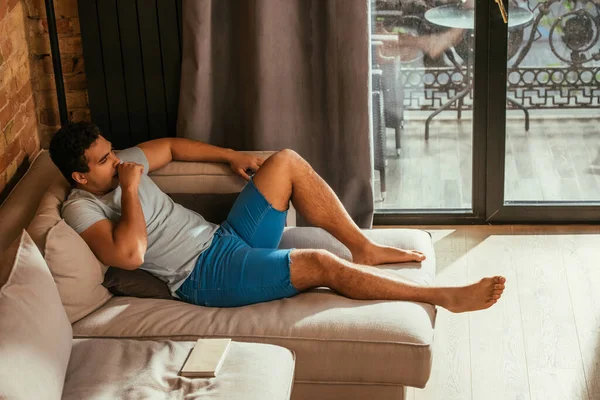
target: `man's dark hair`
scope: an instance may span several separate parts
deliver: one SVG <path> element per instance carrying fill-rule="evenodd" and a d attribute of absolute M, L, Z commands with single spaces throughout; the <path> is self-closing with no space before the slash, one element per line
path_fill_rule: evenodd
<path fill-rule="evenodd" d="M 101 134 L 99 127 L 89 122 L 72 122 L 67 124 L 57 131 L 51 140 L 49 148 L 51 159 L 71 185 L 76 184 L 71 175 L 74 172 L 89 172 L 88 161 L 85 157 L 85 152 L 97 139 Z"/>

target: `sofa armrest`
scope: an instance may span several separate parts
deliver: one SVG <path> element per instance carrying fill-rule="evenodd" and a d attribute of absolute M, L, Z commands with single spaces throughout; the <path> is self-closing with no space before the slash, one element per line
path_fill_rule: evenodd
<path fill-rule="evenodd" d="M 149 175 L 158 186 L 166 193 L 231 193 L 240 192 L 245 184 L 245 180 L 234 173 L 228 165 L 224 163 L 202 162 L 191 162 L 173 161 L 165 166 L 150 173 Z M 275 152 L 267 151 L 246 151 L 245 153 L 256 155 L 265 158 L 267 158 Z"/>
<path fill-rule="evenodd" d="M 244 186 L 246 182 L 243 178 L 235 174 L 227 164 L 223 163 L 201 162 L 189 162 L 173 161 L 165 166 L 152 172 L 149 175 L 159 188 L 166 193 L 171 194 L 188 193 L 186 194 L 203 194 L 234 193 L 240 192 Z M 290 226 L 296 226 L 296 216 L 295 211 L 290 203 L 286 224 Z M 245 151 L 244 153 L 252 154 L 266 159 L 275 152 L 271 151 Z"/>

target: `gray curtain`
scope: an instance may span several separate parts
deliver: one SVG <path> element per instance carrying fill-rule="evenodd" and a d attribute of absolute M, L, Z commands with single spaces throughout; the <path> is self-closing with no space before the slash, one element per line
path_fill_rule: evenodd
<path fill-rule="evenodd" d="M 369 104 L 369 65 L 368 0 L 183 0 L 183 58 L 177 135 L 237 150 L 278 150 L 289 147 L 304 157 L 335 191 L 356 223 L 364 229 L 372 226 L 373 207 Z"/>

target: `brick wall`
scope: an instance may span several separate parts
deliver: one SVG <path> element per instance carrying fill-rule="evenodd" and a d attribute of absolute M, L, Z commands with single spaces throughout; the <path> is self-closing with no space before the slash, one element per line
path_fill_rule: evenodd
<path fill-rule="evenodd" d="M 25 0 L 28 17 L 28 25 L 27 29 L 32 59 L 35 71 L 32 81 L 36 98 L 41 145 L 46 148 L 51 137 L 60 126 L 60 122 L 55 87 L 45 6 L 44 0 Z M 87 85 L 84 70 L 84 63 L 77 5 L 77 0 L 54 0 L 57 29 L 65 89 L 69 120 L 73 121 L 90 120 L 90 115 L 87 96 Z"/>
<path fill-rule="evenodd" d="M 50 49 L 44 0 L 0 0 L 0 194 L 0 201 L 25 171 L 33 157 L 41 147 L 46 149 L 50 139 L 60 124 Z M 69 117 L 71 121 L 89 120 L 90 116 L 76 0 L 54 0 L 61 57 Z"/>
<path fill-rule="evenodd" d="M 9 183 L 13 185 L 17 175 L 22 175 L 23 170 L 39 148 L 38 122 L 31 78 L 32 74 L 32 65 L 25 31 L 26 17 L 23 5 L 20 1 L 12 0 L 0 0 L 0 193 Z"/>

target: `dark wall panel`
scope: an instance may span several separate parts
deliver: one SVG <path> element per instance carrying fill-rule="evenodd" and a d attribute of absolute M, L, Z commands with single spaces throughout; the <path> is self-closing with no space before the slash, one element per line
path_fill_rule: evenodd
<path fill-rule="evenodd" d="M 127 102 L 130 126 L 130 140 L 134 143 L 139 143 L 148 140 L 148 118 L 145 94 L 144 73 L 142 63 L 138 21 L 137 8 L 135 1 L 121 1 L 117 2 L 121 45 L 123 49 L 123 71 L 127 97 Z"/>
<path fill-rule="evenodd" d="M 108 106 L 111 124 L 111 134 L 113 145 L 118 149 L 126 148 L 130 141 L 130 133 L 126 94 L 125 91 L 125 81 L 123 71 L 123 64 L 121 54 L 121 46 L 117 13 L 116 0 L 103 0 L 97 2 L 97 9 L 104 66 L 104 72 Z"/>
<path fill-rule="evenodd" d="M 181 61 L 181 0 L 79 0 L 79 7 L 90 107 L 93 122 L 100 126 L 103 133 L 118 149 L 128 147 L 150 139 L 175 136 L 179 93 Z"/>
<path fill-rule="evenodd" d="M 110 117 L 108 109 L 107 96 L 104 76 L 104 64 L 103 60 L 101 38 L 96 5 L 96 1 L 85 0 L 81 0 L 78 4 L 82 41 L 84 45 L 84 56 L 90 109 L 92 119 L 100 128 L 108 139 L 112 140 L 111 134 Z"/>
<path fill-rule="evenodd" d="M 168 2 L 158 1 L 158 17 L 160 37 L 160 44 L 162 52 L 163 66 L 164 85 L 167 113 L 167 126 L 168 136 L 175 136 L 180 78 L 181 64 L 181 52 L 179 39 L 178 16 L 176 7 L 174 7 L 172 2 Z"/>
<path fill-rule="evenodd" d="M 153 139 L 168 136 L 167 129 L 166 101 L 165 97 L 163 69 L 158 22 L 157 7 L 156 0 L 137 0 L 141 48 L 142 50 L 142 60 L 145 78 L 146 98 L 150 121 L 149 128 L 149 137 Z"/>

